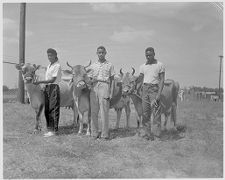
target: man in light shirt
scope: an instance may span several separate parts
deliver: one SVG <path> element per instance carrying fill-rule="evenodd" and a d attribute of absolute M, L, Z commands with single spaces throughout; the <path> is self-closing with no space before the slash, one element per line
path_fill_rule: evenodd
<path fill-rule="evenodd" d="M 89 77 L 93 78 L 94 83 L 91 89 L 90 95 L 91 107 L 91 132 L 92 136 L 94 139 L 101 138 L 106 140 L 109 139 L 109 111 L 110 99 L 112 99 L 114 83 L 114 74 L 115 76 L 114 66 L 110 62 L 105 59 L 106 51 L 105 47 L 101 46 L 97 48 L 98 61 L 97 61 L 90 66 L 91 72 L 89 73 Z M 100 109 L 100 111 L 101 117 L 99 121 L 98 119 L 98 114 Z"/>
<path fill-rule="evenodd" d="M 152 107 L 155 106 L 159 106 L 160 96 L 161 95 L 164 84 L 165 76 L 165 68 L 163 64 L 157 60 L 155 59 L 155 55 L 154 48 L 150 47 L 148 47 L 145 51 L 145 55 L 147 60 L 146 63 L 142 64 L 140 67 L 140 74 L 136 81 L 139 85 L 142 85 L 143 91 L 142 98 L 143 118 L 143 122 L 142 120 L 143 125 L 143 129 L 140 130 L 139 135 L 144 138 L 149 140 L 154 140 L 154 136 L 151 131 L 151 119 Z M 139 82 L 144 82 L 142 83 Z M 138 86 L 137 89 L 139 88 Z"/>
<path fill-rule="evenodd" d="M 48 132 L 44 134 L 45 138 L 53 135 L 57 133 L 58 132 L 58 128 L 60 113 L 60 91 L 58 83 L 61 81 L 61 75 L 62 77 L 61 71 L 61 67 L 59 63 L 56 50 L 49 48 L 47 51 L 48 59 L 50 63 L 47 67 L 47 68 L 44 81 L 38 81 L 34 83 L 37 84 L 42 84 L 40 83 L 46 84 L 44 92 L 45 98 L 45 111 L 46 123 Z"/>

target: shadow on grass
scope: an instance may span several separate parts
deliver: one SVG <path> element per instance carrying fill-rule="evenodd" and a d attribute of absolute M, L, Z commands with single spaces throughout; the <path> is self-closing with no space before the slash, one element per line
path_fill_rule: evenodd
<path fill-rule="evenodd" d="M 162 131 L 159 138 L 160 138 L 161 141 L 173 140 L 177 140 L 181 139 L 185 137 L 186 128 L 188 128 L 184 125 L 179 125 L 175 130 L 174 128 L 167 130 L 167 129 Z"/>
<path fill-rule="evenodd" d="M 137 132 L 137 128 L 121 128 L 117 129 L 110 129 L 110 139 L 120 138 L 124 138 L 128 137 L 135 136 L 135 135 Z"/>
<path fill-rule="evenodd" d="M 58 133 L 58 135 L 66 135 L 73 134 L 77 134 L 79 130 L 79 127 L 78 126 L 74 126 L 73 124 L 71 125 L 63 126 L 59 126 Z"/>

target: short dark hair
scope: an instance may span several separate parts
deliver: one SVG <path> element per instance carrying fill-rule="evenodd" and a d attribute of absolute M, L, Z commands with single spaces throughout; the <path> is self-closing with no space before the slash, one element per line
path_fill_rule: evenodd
<path fill-rule="evenodd" d="M 153 47 L 149 47 L 147 48 L 146 48 L 145 52 L 150 51 L 154 52 L 155 54 L 154 49 Z"/>
<path fill-rule="evenodd" d="M 99 46 L 97 49 L 97 50 L 100 49 L 104 50 L 106 53 L 106 48 L 103 46 Z"/>
<path fill-rule="evenodd" d="M 51 53 L 57 56 L 57 53 L 55 49 L 51 48 L 50 47 L 47 51 L 47 53 Z"/>

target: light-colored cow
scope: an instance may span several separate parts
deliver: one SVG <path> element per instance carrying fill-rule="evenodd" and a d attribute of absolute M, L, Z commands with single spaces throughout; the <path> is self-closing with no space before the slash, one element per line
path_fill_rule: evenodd
<path fill-rule="evenodd" d="M 42 85 L 34 85 L 33 83 L 36 79 L 37 77 L 35 73 L 35 71 L 41 67 L 34 64 L 27 63 L 25 64 L 17 64 L 16 66 L 17 70 L 21 71 L 22 75 L 29 98 L 31 106 L 35 110 L 36 114 L 36 121 L 34 133 L 35 133 L 41 130 L 40 122 L 41 122 L 40 116 L 43 110 L 45 103 L 45 99 L 43 90 L 41 86 Z M 74 114 L 74 122 L 76 122 L 77 117 L 76 112 L 76 108 L 74 105 L 73 97 L 72 93 L 73 91 L 72 86 L 68 83 L 64 81 L 59 82 L 60 92 L 60 106 L 63 107 L 69 106 L 72 107 Z"/>
<path fill-rule="evenodd" d="M 111 107 L 109 108 L 114 108 L 115 112 L 116 110 L 117 115 L 117 119 L 115 127 L 115 129 L 118 129 L 119 127 L 121 117 L 122 113 L 122 110 L 125 109 L 126 117 L 126 128 L 128 128 L 130 123 L 129 120 L 130 122 L 130 115 L 131 111 L 130 106 L 130 97 L 123 93 L 122 94 L 122 95 L 118 103 Z M 120 76 L 119 74 L 116 78 L 115 76 L 115 83 L 117 83 L 121 82 L 122 78 L 121 74 Z"/>
<path fill-rule="evenodd" d="M 84 112 L 88 111 L 88 122 L 87 135 L 90 135 L 90 127 L 91 115 L 90 96 L 90 86 L 98 80 L 96 80 L 88 77 L 88 73 L 92 70 L 87 67 L 91 65 L 91 60 L 89 65 L 85 67 L 80 65 L 72 66 L 67 62 L 67 65 L 72 69 L 70 70 L 64 71 L 68 74 L 73 74 L 72 78 L 73 78 L 72 82 L 73 86 L 73 98 L 75 103 L 78 110 L 80 126 L 78 134 L 81 134 L 83 130 L 83 122 Z M 113 96 L 110 102 L 110 107 L 116 107 L 117 102 L 118 103 L 121 98 L 122 94 L 122 86 L 120 81 L 115 80 Z"/>
<path fill-rule="evenodd" d="M 143 114 L 142 105 L 142 101 L 140 96 L 141 94 L 140 89 L 136 90 L 137 92 L 137 94 L 132 93 L 128 93 L 130 90 L 130 88 L 134 88 L 135 81 L 137 77 L 135 75 L 134 77 L 135 70 L 136 69 L 132 68 L 132 73 L 127 72 L 125 73 L 122 72 L 122 69 L 120 69 L 120 71 L 122 82 L 122 94 L 127 95 L 130 97 L 133 102 L 135 109 L 135 110 L 137 114 L 137 126 L 138 128 L 142 126 L 142 112 Z"/>
<path fill-rule="evenodd" d="M 161 114 L 165 114 L 165 120 L 164 127 L 165 129 L 167 122 L 169 114 L 171 116 L 171 120 L 174 124 L 175 128 L 176 126 L 176 115 L 177 103 L 177 99 L 179 88 L 179 83 L 174 81 L 174 80 L 167 79 L 164 83 L 164 87 L 160 98 L 161 106 Z M 129 94 L 133 102 L 138 115 L 139 116 L 138 123 L 142 122 L 142 112 L 143 114 L 142 105 L 142 100 L 141 98 L 142 94 L 142 88 L 136 89 L 137 85 L 135 82 L 137 77 L 134 76 L 135 69 L 132 70 L 134 71 L 130 74 L 131 73 L 126 73 L 123 79 L 123 91 Z M 157 116 L 155 114 L 154 120 L 155 118 L 155 122 L 160 121 L 161 121 L 161 115 Z"/>
<path fill-rule="evenodd" d="M 184 91 L 185 90 L 181 89 L 178 94 L 179 97 L 181 101 L 181 103 L 184 99 Z"/>
<path fill-rule="evenodd" d="M 91 65 L 91 60 L 89 65 L 85 67 L 81 65 L 71 66 L 67 61 L 67 65 L 72 69 L 70 70 L 66 70 L 65 73 L 72 75 L 72 79 L 71 84 L 73 88 L 73 94 L 72 92 L 73 97 L 72 97 L 74 101 L 77 108 L 79 123 L 79 128 L 78 135 L 81 135 L 83 130 L 84 117 L 84 113 L 87 112 L 88 112 L 88 116 L 87 129 L 86 135 L 90 135 L 90 128 L 91 116 L 90 97 L 90 90 L 88 87 L 86 82 L 90 81 L 89 80 L 89 77 L 88 79 L 86 68 Z"/>
<path fill-rule="evenodd" d="M 211 101 L 219 101 L 219 96 L 217 95 L 211 95 L 210 98 Z"/>

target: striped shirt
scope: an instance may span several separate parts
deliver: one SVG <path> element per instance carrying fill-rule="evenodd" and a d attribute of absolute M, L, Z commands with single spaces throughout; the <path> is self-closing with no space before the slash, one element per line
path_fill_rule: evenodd
<path fill-rule="evenodd" d="M 115 75 L 114 67 L 111 62 L 110 64 L 107 60 L 102 63 L 98 61 L 97 61 L 90 66 L 89 69 L 91 69 L 90 74 L 89 72 L 89 77 L 91 77 L 97 80 L 102 81 L 109 82 L 109 78 Z"/>

